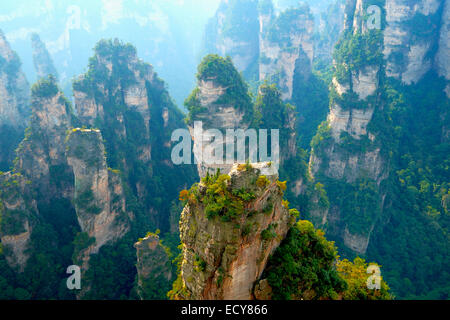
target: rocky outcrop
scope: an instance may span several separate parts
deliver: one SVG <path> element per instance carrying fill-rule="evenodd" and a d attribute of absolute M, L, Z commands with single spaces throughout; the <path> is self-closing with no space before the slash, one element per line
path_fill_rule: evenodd
<path fill-rule="evenodd" d="M 311 172 L 313 175 L 319 172 L 325 174 L 328 178 L 343 180 L 350 183 L 354 182 L 363 175 L 379 182 L 386 178 L 385 162 L 380 154 L 380 149 L 376 149 L 362 153 L 356 153 L 348 155 L 343 149 L 336 145 L 333 145 L 326 149 L 325 149 L 327 165 L 322 164 L 324 159 L 314 154 L 311 156 L 310 165 Z"/>
<path fill-rule="evenodd" d="M 205 112 L 202 113 L 197 116 L 196 120 L 203 121 L 208 127 L 213 128 L 230 129 L 239 127 L 243 120 L 244 113 L 231 104 L 226 104 L 220 103 L 220 98 L 226 94 L 228 88 L 222 86 L 215 81 L 212 77 L 211 79 L 201 80 L 199 81 L 198 86 L 199 91 L 198 98 L 202 107 L 206 108 Z"/>
<path fill-rule="evenodd" d="M 45 45 L 41 40 L 38 34 L 34 34 L 31 36 L 31 40 L 33 52 L 33 61 L 37 76 L 38 79 L 46 77 L 52 75 L 56 78 L 58 78 L 58 74 L 53 62 L 52 58 L 47 50 Z"/>
<path fill-rule="evenodd" d="M 73 171 L 75 180 L 74 201 L 78 221 L 82 231 L 88 234 L 89 238 L 95 238 L 94 243 L 80 253 L 84 265 L 86 268 L 90 254 L 95 254 L 103 245 L 117 240 L 127 233 L 130 227 L 129 221 L 130 217 L 126 212 L 124 191 L 119 174 L 107 168 L 104 147 L 100 131 L 95 129 L 81 129 L 77 128 L 72 130 L 68 136 L 66 144 L 67 148 L 67 161 Z"/>
<path fill-rule="evenodd" d="M 339 142 L 341 133 L 344 132 L 350 134 L 354 139 L 359 139 L 363 136 L 367 136 L 367 126 L 371 119 L 374 111 L 373 107 L 365 109 L 350 109 L 346 110 L 342 108 L 337 104 L 331 105 L 329 116 L 328 114 L 328 119 L 330 126 L 332 135 L 335 140 Z"/>
<path fill-rule="evenodd" d="M 183 260 L 181 268 L 181 275 L 184 289 L 178 298 L 185 299 L 253 299 L 253 285 L 261 275 L 266 265 L 268 257 L 275 250 L 286 235 L 289 228 L 295 221 L 282 201 L 282 185 L 278 181 L 278 175 L 271 163 L 255 163 L 250 165 L 238 164 L 234 165 L 229 175 L 219 179 L 224 183 L 225 192 L 237 195 L 240 191 L 245 200 L 238 198 L 242 206 L 231 220 L 219 217 L 208 217 L 208 210 L 207 195 L 211 186 L 208 182 L 203 182 L 198 185 L 198 194 L 195 200 L 191 199 L 182 212 L 180 223 L 180 232 L 183 245 Z M 245 198 L 244 193 L 251 195 L 250 199 Z"/>
<path fill-rule="evenodd" d="M 21 65 L 20 59 L 17 55 L 11 48 L 2 31 L 0 29 L 0 137 L 8 137 L 8 139 L 1 139 L 0 144 L 0 170 L 8 170 L 15 156 L 14 152 L 23 136 L 23 132 L 26 126 L 27 118 L 29 114 L 29 86 L 25 76 L 20 69 Z"/>
<path fill-rule="evenodd" d="M 172 279 L 173 275 L 172 276 L 171 264 L 166 250 L 160 242 L 159 236 L 155 234 L 149 234 L 144 238 L 135 243 L 134 247 L 136 248 L 137 260 L 136 266 L 138 274 L 137 277 L 138 280 L 137 285 L 137 293 L 142 300 L 155 298 L 148 292 L 155 291 L 154 286 L 167 286 Z"/>

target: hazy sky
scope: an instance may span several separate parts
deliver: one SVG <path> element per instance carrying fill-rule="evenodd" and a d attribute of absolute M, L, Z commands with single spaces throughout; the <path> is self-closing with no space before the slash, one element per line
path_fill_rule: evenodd
<path fill-rule="evenodd" d="M 4 32 L 13 49 L 17 51 L 22 61 L 24 70 L 30 82 L 35 82 L 35 73 L 32 61 L 30 37 L 32 33 L 38 33 L 51 55 L 60 74 L 63 87 L 70 88 L 70 78 L 83 72 L 92 53 L 92 49 L 96 42 L 102 38 L 117 38 L 131 43 L 137 47 L 139 57 L 152 64 L 160 75 L 169 85 L 170 92 L 180 105 L 193 85 L 196 65 L 200 57 L 197 56 L 202 43 L 204 28 L 208 19 L 214 15 L 220 0 L 0 0 L 0 27 Z"/>

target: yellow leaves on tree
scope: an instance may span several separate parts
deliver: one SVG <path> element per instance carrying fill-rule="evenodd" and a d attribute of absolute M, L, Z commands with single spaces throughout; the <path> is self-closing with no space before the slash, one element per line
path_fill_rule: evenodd
<path fill-rule="evenodd" d="M 187 201 L 189 197 L 189 191 L 187 190 L 182 190 L 181 192 L 180 190 L 179 196 L 179 200 L 182 201 Z"/>
<path fill-rule="evenodd" d="M 287 181 L 277 181 L 277 184 L 282 191 L 284 192 L 287 188 Z"/>
<path fill-rule="evenodd" d="M 265 188 L 270 182 L 265 175 L 260 175 L 257 180 L 256 183 L 257 186 L 261 188 Z"/>

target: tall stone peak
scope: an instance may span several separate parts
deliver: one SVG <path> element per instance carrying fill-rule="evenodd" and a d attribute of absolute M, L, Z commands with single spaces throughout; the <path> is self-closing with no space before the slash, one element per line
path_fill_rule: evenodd
<path fill-rule="evenodd" d="M 4 59 L 8 61 L 10 61 L 16 58 L 16 54 L 14 52 L 11 48 L 7 40 L 5 35 L 1 29 L 0 30 L 0 56 Z"/>
<path fill-rule="evenodd" d="M 100 119 L 104 117 L 104 109 L 106 104 L 125 104 L 130 108 L 134 108 L 141 113 L 144 119 L 149 119 L 149 106 L 148 95 L 146 87 L 146 81 L 152 82 L 153 85 L 158 87 L 160 90 L 164 88 L 162 83 L 156 76 L 151 65 L 145 63 L 138 59 L 135 48 L 130 44 L 116 40 L 102 40 L 98 42 L 94 49 L 95 54 L 90 60 L 88 72 L 77 79 L 74 83 L 74 89 L 75 105 L 78 114 L 81 121 L 93 125 L 96 119 Z"/>
<path fill-rule="evenodd" d="M 315 145 L 318 140 L 313 141 L 313 149 L 310 161 L 310 173 L 320 181 L 332 181 L 343 186 L 358 184 L 371 191 L 359 191 L 359 193 L 372 192 L 374 196 L 371 208 L 366 208 L 366 215 L 370 217 L 358 232 L 350 227 L 342 208 L 343 204 L 337 204 L 342 197 L 336 192 L 330 198 L 330 207 L 322 212 L 316 222 L 325 223 L 330 222 L 329 226 L 331 233 L 353 251 L 362 255 L 366 252 L 372 232 L 382 215 L 386 195 L 381 186 L 389 176 L 389 151 L 381 141 L 380 132 L 375 131 L 374 119 L 384 118 L 386 102 L 383 98 L 384 84 L 396 81 L 405 85 L 415 85 L 434 69 L 448 82 L 444 65 L 447 33 L 445 19 L 448 1 L 424 0 L 405 1 L 401 0 L 386 0 L 379 8 L 380 28 L 369 28 L 367 17 L 369 7 L 375 2 L 362 0 L 349 0 L 346 5 L 345 16 L 345 27 L 333 54 L 335 71 L 330 93 L 330 110 L 326 122 L 319 129 L 317 137 L 324 140 Z M 351 149 L 350 145 L 359 146 Z"/>
<path fill-rule="evenodd" d="M 309 165 L 309 173 L 319 181 L 326 179 L 334 181 L 343 185 L 350 185 L 361 182 L 376 185 L 377 198 L 373 207 L 377 216 L 366 227 L 364 232 L 349 229 L 343 218 L 342 209 L 338 203 L 338 197 L 331 196 L 329 208 L 313 210 L 314 222 L 322 225 L 330 221 L 333 236 L 342 239 L 345 245 L 355 252 L 362 254 L 366 252 L 372 230 L 381 213 L 379 209 L 384 197 L 378 193 L 378 186 L 388 175 L 387 161 L 382 155 L 380 143 L 375 134 L 370 131 L 370 124 L 375 112 L 383 112 L 379 101 L 380 79 L 383 63 L 383 41 L 382 30 L 367 27 L 366 11 L 369 5 L 368 1 L 355 0 L 346 2 L 344 30 L 336 45 L 333 53 L 334 75 L 331 86 L 330 103 L 330 109 L 327 119 L 318 130 L 317 134 L 312 143 L 313 148 L 311 154 Z M 353 143 L 359 147 L 348 151 L 347 143 Z M 312 197 L 312 201 L 318 202 L 318 197 Z"/>
<path fill-rule="evenodd" d="M 17 150 L 17 156 L 14 169 L 16 173 L 9 172 L 1 175 L 2 179 L 7 179 L 11 175 L 17 175 L 20 189 L 15 189 L 14 197 L 22 197 L 22 214 L 14 219 L 23 219 L 24 229 L 22 238 L 6 238 L 5 242 L 11 246 L 18 262 L 10 261 L 11 266 L 18 264 L 21 271 L 25 267 L 28 255 L 22 252 L 29 241 L 33 226 L 46 221 L 46 210 L 52 203 L 60 201 L 70 204 L 64 212 L 58 212 L 62 216 L 70 216 L 72 212 L 76 215 L 82 234 L 86 234 L 90 240 L 89 246 L 74 254 L 75 259 L 79 259 L 85 271 L 88 267 L 90 255 L 97 253 L 102 246 L 115 242 L 128 232 L 130 216 L 126 212 L 123 184 L 118 173 L 108 169 L 105 156 L 105 149 L 101 132 L 97 129 L 72 128 L 77 121 L 72 111 L 71 104 L 60 91 L 53 74 L 45 78 L 41 78 L 32 88 L 31 108 L 32 113 L 25 137 Z M 4 203 L 8 203 L 8 198 L 0 197 Z"/>
<path fill-rule="evenodd" d="M 38 34 L 34 33 L 31 37 L 31 41 L 33 52 L 33 61 L 37 76 L 38 79 L 46 77 L 49 75 L 53 75 L 56 78 L 58 78 L 58 73 L 55 67 L 52 59 L 45 45 L 41 40 Z"/>
<path fill-rule="evenodd" d="M 72 115 L 70 102 L 65 98 L 57 86 L 56 80 L 51 74 L 49 77 L 40 79 L 32 88 L 31 107 L 32 113 L 30 119 L 30 124 L 26 132 L 25 138 L 21 143 L 18 149 L 18 155 L 15 170 L 23 174 L 38 184 L 43 183 L 40 187 L 45 189 L 50 187 L 49 175 L 51 166 L 62 165 L 66 163 L 64 142 L 66 135 L 66 131 L 70 128 Z"/>

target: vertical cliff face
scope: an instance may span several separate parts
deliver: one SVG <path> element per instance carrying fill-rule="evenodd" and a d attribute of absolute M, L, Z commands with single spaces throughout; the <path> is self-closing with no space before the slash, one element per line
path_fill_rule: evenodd
<path fill-rule="evenodd" d="M 325 61 L 331 63 L 333 49 L 344 27 L 344 20 L 345 0 L 335 0 L 328 6 L 327 11 L 320 14 L 316 37 L 314 42 L 315 46 L 314 55 L 314 59 Z"/>
<path fill-rule="evenodd" d="M 29 113 L 28 109 L 29 97 L 29 85 L 24 75 L 20 69 L 21 65 L 20 59 L 17 55 L 11 48 L 2 31 L 0 29 L 0 136 L 10 138 L 6 139 L 2 139 L 0 143 L 0 169 L 7 170 L 12 164 L 14 157 L 14 151 L 23 136 L 23 131 L 26 126 L 26 120 Z"/>
<path fill-rule="evenodd" d="M 48 75 L 52 75 L 56 78 L 58 78 L 58 74 L 56 69 L 53 63 L 53 61 L 45 45 L 37 34 L 33 34 L 31 37 L 31 42 L 33 50 L 33 60 L 34 66 L 36 70 L 37 75 L 37 79 L 47 77 Z"/>
<path fill-rule="evenodd" d="M 137 258 L 137 262 L 136 266 L 138 273 L 137 293 L 141 300 L 146 300 L 158 298 L 153 294 L 159 291 L 168 292 L 170 287 L 169 284 L 173 277 L 171 264 L 165 247 L 160 242 L 159 236 L 155 234 L 149 234 L 144 238 L 135 243 Z"/>
<path fill-rule="evenodd" d="M 314 21 L 313 17 L 309 11 L 309 7 L 305 6 L 297 9 L 290 9 L 281 13 L 278 17 L 269 18 L 269 12 L 262 12 L 260 16 L 260 25 L 261 31 L 259 77 L 260 81 L 272 79 L 271 81 L 276 83 L 281 90 L 283 99 L 288 100 L 292 97 L 292 88 L 295 69 L 304 70 L 311 70 L 312 62 L 314 54 L 314 44 L 312 39 L 314 30 Z"/>
<path fill-rule="evenodd" d="M 256 163 L 250 165 L 236 164 L 228 175 L 208 177 L 190 191 L 189 200 L 182 213 L 180 223 L 180 230 L 183 247 L 183 259 L 181 269 L 183 288 L 178 297 L 182 299 L 251 299 L 254 282 L 261 276 L 268 258 L 285 236 L 294 219 L 282 202 L 283 190 L 276 171 L 269 163 Z M 222 190 L 216 195 L 223 200 L 209 198 L 218 189 Z M 230 203 L 221 209 L 215 207 L 224 201 Z"/>
<path fill-rule="evenodd" d="M 93 243 L 79 253 L 84 266 L 86 269 L 90 254 L 95 254 L 104 245 L 115 241 L 121 238 L 130 230 L 130 215 L 126 212 L 124 192 L 120 176 L 115 172 L 107 168 L 104 147 L 100 131 L 95 129 L 73 129 L 68 135 L 66 144 L 67 148 L 67 161 L 73 171 L 74 177 L 74 204 L 81 231 L 87 233 L 88 237 L 94 239 Z"/>
<path fill-rule="evenodd" d="M 340 142 L 342 137 L 347 135 L 353 139 L 360 140 L 365 137 L 373 142 L 374 136 L 369 133 L 367 129 L 369 123 L 372 118 L 377 101 L 376 94 L 379 87 L 379 75 L 382 61 L 381 57 L 382 41 L 379 30 L 368 30 L 364 21 L 365 14 L 368 4 L 361 1 L 350 1 L 348 5 L 353 5 L 353 14 L 347 16 L 345 33 L 338 43 L 334 55 L 335 75 L 332 81 L 330 111 L 327 119 L 331 135 L 334 141 Z M 362 48 L 351 51 L 347 47 L 356 45 L 357 42 Z M 361 50 L 370 50 L 369 56 Z M 365 61 L 361 61 L 362 56 Z"/>
<path fill-rule="evenodd" d="M 23 175 L 8 173 L 0 173 L 0 244 L 7 261 L 9 265 L 20 272 L 23 272 L 25 266 L 29 258 L 28 248 L 29 250 L 31 232 L 38 216 L 36 201 L 32 199 L 32 194 L 29 183 Z"/>
<path fill-rule="evenodd" d="M 253 77 L 259 54 L 258 25 L 258 13 L 257 11 L 258 1 L 252 0 L 248 1 L 236 0 L 221 1 L 221 3 L 215 15 L 209 22 L 206 28 L 205 50 L 209 53 L 216 53 L 222 56 L 230 56 L 237 69 L 243 72 L 245 76 Z"/>
<path fill-rule="evenodd" d="M 74 84 L 75 107 L 81 122 L 92 125 L 114 120 L 118 124 L 115 133 L 123 139 L 127 133 L 123 112 L 127 109 L 139 113 L 143 123 L 144 136 L 148 141 L 149 135 L 150 103 L 146 86 L 147 82 L 161 86 L 151 66 L 140 61 L 137 57 L 135 49 L 131 45 L 114 42 L 100 41 L 95 48 L 95 53 L 90 62 L 88 73 L 80 76 Z M 143 160 L 150 161 L 150 145 L 143 146 L 142 154 Z M 123 104 L 126 108 L 113 113 L 110 107 L 111 104 Z M 115 119 L 107 119 L 112 116 Z"/>
<path fill-rule="evenodd" d="M 438 50 L 436 56 L 436 62 L 438 74 L 446 79 L 447 83 L 445 91 L 448 98 L 450 98 L 450 84 L 447 82 L 450 81 L 450 67 L 449 63 L 450 59 L 450 1 L 446 0 L 443 6 L 443 10 L 441 19 L 440 34 L 439 39 Z"/>

